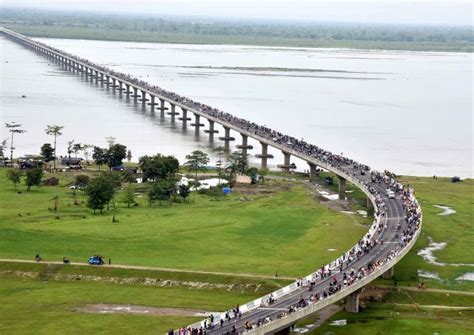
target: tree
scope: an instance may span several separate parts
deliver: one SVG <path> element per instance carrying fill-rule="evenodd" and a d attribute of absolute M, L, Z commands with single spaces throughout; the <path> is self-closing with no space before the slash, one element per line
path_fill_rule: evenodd
<path fill-rule="evenodd" d="M 3 159 L 4 155 L 4 151 L 7 146 L 7 139 L 5 139 L 1 142 L 0 147 L 0 157 L 2 157 Z"/>
<path fill-rule="evenodd" d="M 139 166 L 143 173 L 143 181 L 163 179 L 173 178 L 179 170 L 179 161 L 173 156 L 163 156 L 158 154 L 153 156 L 146 156 L 140 157 L 139 162 Z"/>
<path fill-rule="evenodd" d="M 178 188 L 178 192 L 180 197 L 185 201 L 188 196 L 189 196 L 190 192 L 190 185 L 180 184 Z"/>
<path fill-rule="evenodd" d="M 107 149 L 101 148 L 97 146 L 94 146 L 93 153 L 92 157 L 97 165 L 99 166 L 99 171 L 101 167 L 101 166 L 107 163 Z"/>
<path fill-rule="evenodd" d="M 228 164 L 227 168 L 230 169 L 231 175 L 233 175 L 237 173 L 245 174 L 248 168 L 248 155 L 243 153 L 239 151 L 234 151 L 228 158 Z"/>
<path fill-rule="evenodd" d="M 41 146 L 40 153 L 43 158 L 44 161 L 47 162 L 54 161 L 54 149 L 51 145 L 50 143 L 46 143 Z"/>
<path fill-rule="evenodd" d="M 14 169 L 10 169 L 6 171 L 6 175 L 7 179 L 11 181 L 14 185 L 15 191 L 17 188 L 17 183 L 18 185 L 21 181 L 21 177 L 23 176 L 23 173 L 19 170 Z"/>
<path fill-rule="evenodd" d="M 153 183 L 148 195 L 150 206 L 156 201 L 158 200 L 160 205 L 162 200 L 169 200 L 171 205 L 172 196 L 176 193 L 176 182 L 171 179 L 166 179 L 164 180 L 160 180 Z"/>
<path fill-rule="evenodd" d="M 128 184 L 126 188 L 124 190 L 122 197 L 122 201 L 127 204 L 128 209 L 129 208 L 131 204 L 135 204 L 135 190 L 132 184 Z"/>
<path fill-rule="evenodd" d="M 87 207 L 91 209 L 96 213 L 97 210 L 99 210 L 101 214 L 106 204 L 107 206 L 114 196 L 115 192 L 115 188 L 111 180 L 106 175 L 102 175 L 98 177 L 91 180 L 86 188 L 86 192 L 88 196 L 87 203 Z"/>
<path fill-rule="evenodd" d="M 25 182 L 27 186 L 27 191 L 30 191 L 32 186 L 36 186 L 40 185 L 43 175 L 43 169 L 41 168 L 33 168 L 35 169 L 31 169 L 27 170 L 26 174 L 26 178 Z"/>
<path fill-rule="evenodd" d="M 90 148 L 91 150 L 94 146 L 90 144 L 84 144 L 83 147 L 84 156 L 86 160 L 86 164 L 89 161 L 90 157 Z"/>
<path fill-rule="evenodd" d="M 195 171 L 196 175 L 196 179 L 197 177 L 197 172 L 200 170 L 204 169 L 205 167 L 209 162 L 209 158 L 207 154 L 201 151 L 197 150 L 192 152 L 191 153 L 191 154 L 186 156 L 186 161 L 184 165 L 191 171 Z"/>
<path fill-rule="evenodd" d="M 116 140 L 116 138 L 112 136 L 108 136 L 107 138 L 106 136 L 106 140 L 109 146 L 110 147 L 114 145 Z"/>
<path fill-rule="evenodd" d="M 11 133 L 10 152 L 10 160 L 13 161 L 13 152 L 15 148 L 14 147 L 14 134 L 21 134 L 26 132 L 26 130 L 24 130 L 20 129 L 21 125 L 14 122 L 10 123 L 5 123 L 6 129 L 7 127 L 10 133 Z"/>
<path fill-rule="evenodd" d="M 78 154 L 78 153 L 83 150 L 83 146 L 79 143 L 74 143 L 76 144 L 73 144 L 72 148 L 72 152 L 74 152 L 76 159 Z"/>
<path fill-rule="evenodd" d="M 73 151 L 74 141 L 75 140 L 71 140 L 66 143 L 68 143 L 67 148 L 68 157 L 70 158 Z"/>
<path fill-rule="evenodd" d="M 110 168 L 122 165 L 122 161 L 126 158 L 126 146 L 119 144 L 112 144 L 107 151 L 107 164 Z"/>
<path fill-rule="evenodd" d="M 61 136 L 62 134 L 61 130 L 65 127 L 64 126 L 54 125 L 47 125 L 47 129 L 45 131 L 47 135 L 51 135 L 54 136 L 54 161 L 53 159 L 54 165 L 54 169 L 56 169 L 56 160 L 57 154 L 56 156 L 57 150 L 56 152 L 57 144 L 57 136 Z"/>

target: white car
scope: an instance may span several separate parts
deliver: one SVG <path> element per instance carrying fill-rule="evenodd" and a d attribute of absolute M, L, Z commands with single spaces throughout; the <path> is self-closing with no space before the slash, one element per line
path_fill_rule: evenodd
<path fill-rule="evenodd" d="M 395 193 L 391 190 L 387 190 L 387 197 L 390 199 L 395 199 Z"/>

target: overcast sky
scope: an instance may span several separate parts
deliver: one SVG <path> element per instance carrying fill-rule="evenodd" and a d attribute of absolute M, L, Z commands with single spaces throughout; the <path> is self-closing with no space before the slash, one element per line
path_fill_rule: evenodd
<path fill-rule="evenodd" d="M 29 0 L 0 0 L 3 7 L 28 7 L 69 10 L 87 10 L 113 12 L 127 12 L 146 13 L 156 15 L 162 14 L 175 15 L 186 15 L 245 18 L 288 19 L 297 19 L 318 21 L 404 23 L 433 24 L 452 24 L 473 25 L 473 6 L 471 1 L 459 0 L 414 0 L 410 1 L 390 0 L 238 0 L 172 0 Z"/>

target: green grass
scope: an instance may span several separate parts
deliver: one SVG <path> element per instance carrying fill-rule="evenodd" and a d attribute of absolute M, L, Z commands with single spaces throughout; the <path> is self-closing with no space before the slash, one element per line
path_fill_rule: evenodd
<path fill-rule="evenodd" d="M 66 254 L 73 261 L 85 262 L 90 255 L 98 253 L 113 259 L 113 263 L 214 271 L 237 272 L 273 275 L 277 272 L 283 276 L 298 276 L 309 273 L 349 248 L 364 234 L 366 228 L 353 223 L 352 219 L 340 213 L 323 207 L 309 196 L 309 191 L 301 186 L 283 188 L 280 181 L 275 181 L 276 187 L 281 189 L 270 195 L 245 195 L 251 201 L 242 201 L 242 195 L 238 194 L 216 200 L 211 197 L 197 195 L 195 203 L 166 205 L 149 207 L 145 196 L 139 199 L 139 207 L 128 208 L 122 203 L 117 211 L 118 223 L 111 223 L 111 214 L 95 215 L 84 206 L 84 195 L 77 196 L 82 205 L 74 205 L 72 193 L 67 186 L 71 180 L 71 174 L 60 174 L 60 186 L 35 188 L 32 192 L 26 192 L 24 185 L 20 186 L 21 194 L 15 192 L 4 176 L 6 170 L 0 169 L 0 258 L 32 259 L 37 253 L 47 260 L 61 260 Z M 57 215 L 47 209 L 53 206 L 52 198 L 57 195 L 61 198 Z M 334 253 L 327 249 L 338 249 Z"/>
<path fill-rule="evenodd" d="M 75 310 L 89 304 L 128 304 L 158 307 L 190 308 L 208 311 L 218 311 L 227 309 L 231 303 L 243 303 L 257 297 L 251 294 L 203 290 L 188 290 L 180 288 L 158 288 L 122 286 L 100 283 L 36 281 L 5 278 L 0 277 L 0 328 L 2 334 L 161 334 L 172 328 L 177 328 L 199 320 L 201 318 L 189 317 L 137 315 L 123 314 L 96 314 L 79 312 Z"/>
<path fill-rule="evenodd" d="M 411 177 L 401 177 L 402 183 L 412 185 L 415 189 L 416 195 L 423 209 L 423 220 L 422 233 L 413 249 L 395 268 L 395 279 L 402 285 L 416 286 L 419 281 L 424 280 L 429 287 L 435 287 L 460 290 L 474 290 L 474 283 L 466 281 L 456 281 L 455 279 L 467 272 L 474 272 L 474 266 L 455 266 L 451 265 L 441 266 L 428 264 L 422 257 L 417 255 L 418 251 L 429 245 L 429 236 L 436 242 L 447 242 L 446 248 L 435 253 L 437 261 L 448 263 L 461 263 L 474 264 L 474 257 L 472 251 L 474 247 L 474 220 L 473 216 L 474 200 L 474 179 L 467 179 L 459 183 L 451 183 L 448 178 L 439 178 L 435 181 L 431 178 Z M 417 270 L 437 272 L 443 281 L 422 279 L 418 277 Z M 447 216 L 437 215 L 443 211 L 433 205 L 445 205 L 453 208 L 457 213 Z"/>
<path fill-rule="evenodd" d="M 308 38 L 262 37 L 263 36 L 204 34 L 180 33 L 165 33 L 145 31 L 114 29 L 101 29 L 86 27 L 49 26 L 41 25 L 29 25 L 10 23 L 3 23 L 4 27 L 32 37 L 39 37 L 119 41 L 162 43 L 205 44 L 246 45 L 282 47 L 310 47 L 333 48 L 378 49 L 397 50 L 434 51 L 473 52 L 473 46 L 468 43 L 406 42 L 344 40 L 316 40 Z"/>
<path fill-rule="evenodd" d="M 449 295 L 423 291 L 418 292 L 395 290 L 387 295 L 380 303 L 370 303 L 358 314 L 339 312 L 333 316 L 321 327 L 312 332 L 313 335 L 326 334 L 413 334 L 471 334 L 474 327 L 474 309 L 459 311 L 444 309 L 423 308 L 423 305 L 461 306 L 470 307 L 474 306 L 474 296 L 456 295 Z M 330 321 L 346 319 L 348 323 L 347 326 L 331 326 Z M 310 323 L 315 321 L 309 318 L 305 322 Z M 395 304 L 409 304 L 409 306 L 401 306 Z"/>

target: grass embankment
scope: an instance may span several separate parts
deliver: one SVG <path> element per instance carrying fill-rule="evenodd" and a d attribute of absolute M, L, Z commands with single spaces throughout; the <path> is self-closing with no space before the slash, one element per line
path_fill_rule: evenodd
<path fill-rule="evenodd" d="M 472 52 L 474 49 L 472 45 L 468 43 L 407 42 L 343 40 L 316 40 L 308 38 L 289 38 L 264 36 L 204 34 L 180 33 L 166 33 L 119 29 L 100 29 L 89 27 L 76 27 L 31 25 L 8 23 L 2 23 L 4 27 L 25 35 L 32 37 L 99 40 L 162 43 L 201 44 L 228 45 L 245 45 L 279 47 L 300 47 L 323 48 L 342 48 L 365 49 L 397 50 L 432 51 Z"/>
<path fill-rule="evenodd" d="M 24 186 L 20 186 L 22 193 L 15 192 L 12 185 L 6 181 L 3 168 L 0 172 L 0 199 L 2 206 L 0 217 L 0 258 L 32 259 L 38 253 L 46 260 L 60 260 L 67 255 L 72 261 L 85 262 L 90 255 L 97 254 L 112 258 L 114 264 L 126 264 L 214 271 L 252 273 L 272 276 L 277 272 L 283 276 L 299 276 L 310 272 L 352 246 L 366 231 L 365 227 L 355 224 L 350 217 L 324 207 L 309 196 L 309 191 L 301 186 L 291 187 L 286 181 L 269 181 L 265 186 L 271 192 L 252 194 L 234 194 L 228 197 L 216 198 L 198 195 L 195 202 L 151 207 L 147 204 L 146 195 L 137 195 L 138 206 L 131 209 L 120 203 L 116 216 L 119 222 L 111 223 L 111 213 L 95 215 L 85 207 L 85 195 L 79 194 L 77 198 L 78 205 L 74 205 L 72 191 L 67 187 L 72 180 L 72 174 L 59 174 L 60 186 L 36 188 L 30 192 L 24 191 Z M 54 196 L 59 196 L 59 211 L 55 213 L 47 209 L 53 207 Z"/>

